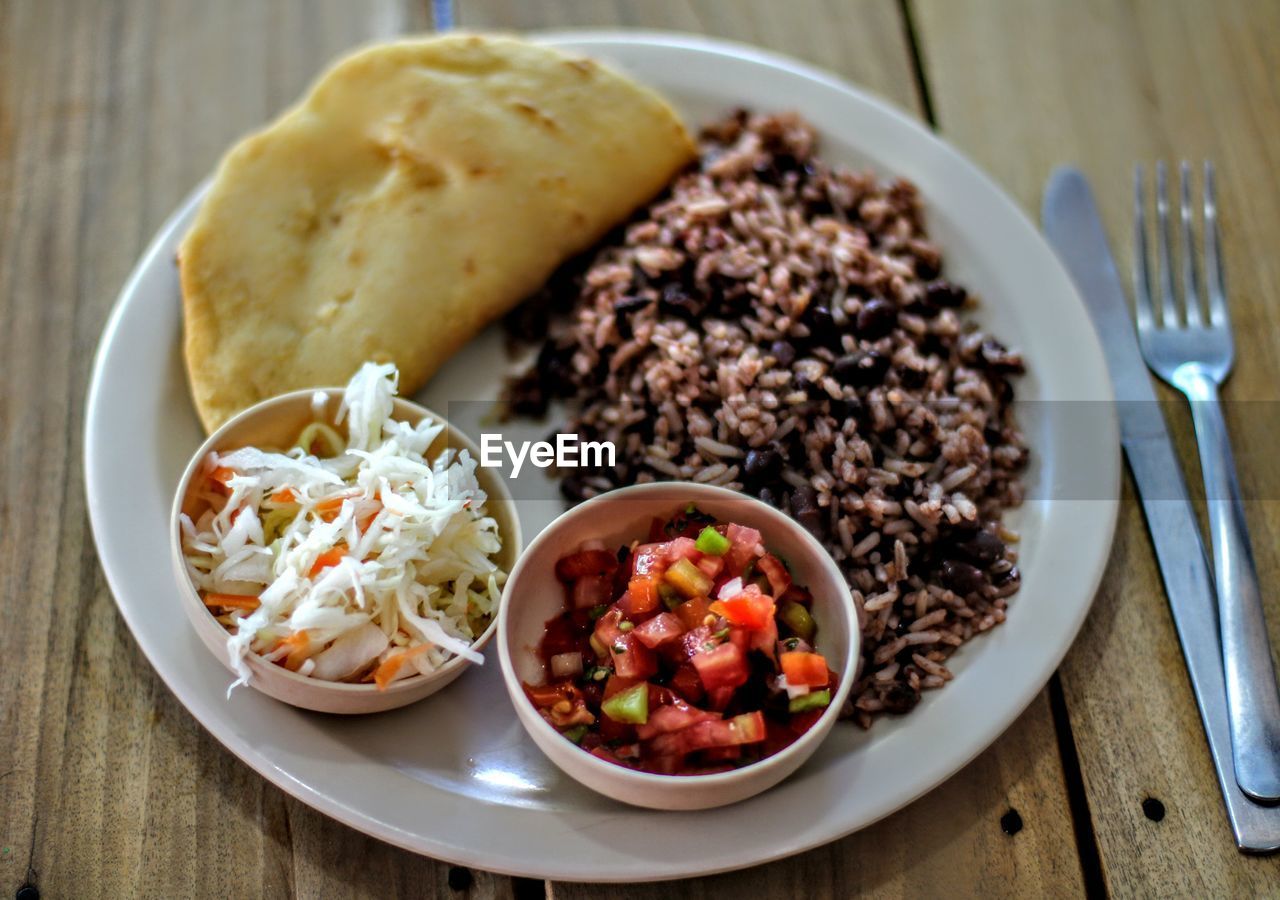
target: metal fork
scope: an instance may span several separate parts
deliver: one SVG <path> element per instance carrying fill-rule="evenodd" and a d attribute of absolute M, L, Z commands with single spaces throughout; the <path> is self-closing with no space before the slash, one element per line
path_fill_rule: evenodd
<path fill-rule="evenodd" d="M 1144 176 L 1140 165 L 1135 172 L 1135 259 L 1134 274 L 1138 336 L 1145 362 L 1159 377 L 1182 392 L 1190 403 L 1205 487 L 1211 533 L 1223 661 L 1236 779 L 1242 791 L 1257 800 L 1280 801 L 1280 703 L 1257 577 L 1233 455 L 1219 401 L 1219 389 L 1233 368 L 1234 348 L 1223 283 L 1213 166 L 1206 161 L 1203 176 L 1203 262 L 1207 315 L 1201 305 L 1191 202 L 1191 168 L 1185 160 L 1180 166 L 1180 292 L 1174 278 L 1166 167 L 1162 161 L 1156 166 L 1156 255 L 1161 314 L 1157 321 L 1148 271 Z"/>

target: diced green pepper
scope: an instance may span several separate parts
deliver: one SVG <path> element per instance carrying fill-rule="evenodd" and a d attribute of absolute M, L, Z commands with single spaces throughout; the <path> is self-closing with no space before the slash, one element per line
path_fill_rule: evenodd
<path fill-rule="evenodd" d="M 579 725 L 562 732 L 563 736 L 570 740 L 576 744 L 580 742 L 587 732 L 587 726 L 583 725 Z"/>
<path fill-rule="evenodd" d="M 589 612 L 589 619 L 593 622 L 600 618 L 607 610 L 608 606 L 604 604 L 600 604 L 591 608 Z"/>
<path fill-rule="evenodd" d="M 823 689 L 806 694 L 791 699 L 789 703 L 789 713 L 799 713 L 827 707 L 830 703 L 831 698 L 829 689 Z"/>
<path fill-rule="evenodd" d="M 779 617 L 793 634 L 807 642 L 811 642 L 816 631 L 816 625 L 808 610 L 802 605 L 793 601 L 786 601 L 779 612 Z"/>
<path fill-rule="evenodd" d="M 690 560 L 682 558 L 668 568 L 663 577 L 665 581 L 687 598 L 707 595 L 713 584 L 712 579 L 703 572 Z"/>
<path fill-rule="evenodd" d="M 646 682 L 641 682 L 603 701 L 601 708 L 603 713 L 615 721 L 630 724 L 646 724 L 648 717 L 648 699 L 649 687 Z"/>
<path fill-rule="evenodd" d="M 661 582 L 658 586 L 658 592 L 661 599 L 668 610 L 673 611 L 684 602 L 683 595 L 673 587 L 665 582 Z"/>
<path fill-rule="evenodd" d="M 703 553 L 716 556 L 722 556 L 729 551 L 731 544 L 728 538 L 721 534 L 712 526 L 707 526 L 701 532 L 696 541 L 696 548 Z"/>

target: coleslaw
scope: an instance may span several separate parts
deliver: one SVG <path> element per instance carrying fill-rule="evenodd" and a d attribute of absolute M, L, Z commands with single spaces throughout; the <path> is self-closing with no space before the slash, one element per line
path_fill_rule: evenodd
<path fill-rule="evenodd" d="M 495 615 L 506 574 L 494 560 L 503 547 L 497 523 L 486 511 L 487 497 L 475 477 L 476 462 L 466 450 L 447 449 L 429 460 L 426 455 L 445 427 L 426 419 L 413 426 L 391 418 L 399 378 L 395 366 L 366 363 L 348 383 L 334 424 L 319 420 L 326 396 L 319 391 L 312 405 L 318 415 L 287 452 L 250 448 L 210 454 L 202 467 L 201 497 L 209 507 L 194 520 L 184 513 L 180 520 L 186 569 L 206 606 L 227 629 L 231 661 L 239 677 L 230 689 L 251 680 L 246 657 L 251 652 L 303 675 L 331 681 L 372 682 L 381 690 L 401 678 L 434 671 L 456 655 L 481 664 L 484 658 L 470 646 Z"/>

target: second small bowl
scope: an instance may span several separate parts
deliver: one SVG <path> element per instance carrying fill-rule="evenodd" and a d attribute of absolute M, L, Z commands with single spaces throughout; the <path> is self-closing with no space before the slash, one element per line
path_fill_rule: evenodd
<path fill-rule="evenodd" d="M 228 669 L 232 669 L 227 646 L 228 633 L 205 607 L 185 568 L 178 515 L 184 511 L 194 519 L 201 513 L 192 488 L 195 476 L 203 470 L 212 451 L 225 452 L 245 447 L 288 447 L 307 424 L 318 419 L 333 425 L 344 392 L 341 387 L 294 391 L 260 402 L 230 419 L 209 437 L 193 457 L 179 485 L 171 512 L 171 561 L 181 587 L 180 600 L 201 641 Z M 384 691 L 371 684 L 326 681 L 296 673 L 251 653 L 245 657 L 251 673 L 250 686 L 291 705 L 315 711 L 344 714 L 370 713 L 397 708 L 427 697 L 454 681 L 472 663 L 456 655 L 432 673 L 414 675 L 391 683 Z M 521 549 L 520 523 L 510 493 L 496 469 L 478 467 L 475 478 L 487 495 L 487 512 L 496 520 L 503 547 L 496 560 L 499 567 L 510 574 Z M 447 427 L 424 455 L 431 459 L 447 448 L 466 449 L 476 461 L 481 458 L 475 444 L 436 413 L 398 396 L 394 401 L 393 418 L 413 425 L 427 417 Z M 488 643 L 497 629 L 497 615 L 470 646 L 478 651 Z M 311 401 L 318 392 L 326 395 L 326 403 L 318 414 Z"/>
<path fill-rule="evenodd" d="M 786 514 L 751 497 L 722 488 L 682 481 L 629 486 L 595 497 L 564 513 L 532 541 L 509 576 L 498 620 L 498 649 L 504 680 L 519 719 L 539 748 L 564 772 L 595 791 L 632 805 L 669 810 L 703 809 L 738 802 L 772 787 L 800 767 L 832 729 L 858 672 L 860 633 L 849 587 L 836 563 L 817 540 Z M 840 679 L 826 712 L 804 735 L 778 753 L 733 771 L 702 775 L 662 775 L 633 770 L 596 757 L 568 740 L 543 718 L 525 694 L 522 683 L 543 684 L 547 675 L 536 653 L 546 624 L 564 608 L 564 587 L 555 576 L 556 562 L 588 541 L 601 541 L 611 549 L 647 536 L 653 517 L 665 518 L 689 503 L 722 521 L 735 522 L 758 529 L 768 550 L 786 558 L 796 582 L 807 586 L 813 596 L 813 616 L 818 624 L 816 644 Z"/>

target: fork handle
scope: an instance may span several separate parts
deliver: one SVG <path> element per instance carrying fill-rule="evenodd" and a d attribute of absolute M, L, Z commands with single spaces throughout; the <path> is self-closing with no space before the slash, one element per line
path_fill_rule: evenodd
<path fill-rule="evenodd" d="M 1232 450 L 1218 395 L 1218 382 L 1193 363 L 1180 368 L 1173 379 L 1190 401 L 1206 495 L 1211 537 L 1228 708 L 1236 778 L 1242 791 L 1258 801 L 1280 801 L 1280 702 L 1258 581 Z"/>

